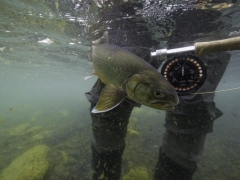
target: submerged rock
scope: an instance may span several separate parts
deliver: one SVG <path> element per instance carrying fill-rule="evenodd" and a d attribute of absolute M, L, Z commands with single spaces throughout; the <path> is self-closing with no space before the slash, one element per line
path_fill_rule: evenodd
<path fill-rule="evenodd" d="M 9 135 L 12 136 L 21 136 L 25 135 L 34 134 L 38 133 L 40 131 L 42 127 L 40 126 L 30 127 L 29 128 L 30 124 L 26 123 L 13 128 L 9 131 Z"/>
<path fill-rule="evenodd" d="M 49 167 L 49 164 L 46 158 L 48 150 L 49 150 L 47 146 L 45 145 L 37 145 L 23 153 L 23 154 L 19 156 L 6 168 L 5 168 L 0 176 L 0 180 L 42 180 L 47 171 Z"/>
<path fill-rule="evenodd" d="M 138 121 L 136 117 L 131 117 L 130 116 L 129 123 L 128 127 L 132 129 L 136 128 L 137 122 Z"/>
<path fill-rule="evenodd" d="M 127 174 L 123 176 L 123 180 L 150 180 L 151 178 L 148 173 L 146 169 L 147 168 L 141 167 L 138 167 L 134 168 L 130 169 L 130 170 Z"/>
<path fill-rule="evenodd" d="M 44 136 L 41 134 L 38 134 L 34 135 L 31 139 L 32 142 L 37 141 L 43 140 Z"/>
<path fill-rule="evenodd" d="M 14 136 L 20 136 L 26 133 L 26 131 L 29 126 L 29 124 L 27 123 L 23 123 L 25 124 L 22 124 L 13 128 L 9 131 L 9 135 Z"/>
<path fill-rule="evenodd" d="M 68 157 L 65 151 L 61 151 L 61 155 L 62 155 L 63 162 L 66 162 L 64 163 L 68 162 Z"/>
<path fill-rule="evenodd" d="M 141 134 L 135 130 L 128 128 L 128 132 L 127 130 L 128 134 L 128 136 L 131 137 L 137 137 Z"/>

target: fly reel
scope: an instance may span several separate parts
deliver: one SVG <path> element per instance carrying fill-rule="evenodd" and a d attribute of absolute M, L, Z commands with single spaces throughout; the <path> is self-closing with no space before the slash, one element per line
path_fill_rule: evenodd
<path fill-rule="evenodd" d="M 182 56 L 184 55 L 180 56 L 175 56 L 170 59 L 167 60 L 162 67 L 161 72 L 161 73 L 165 78 L 168 81 L 172 84 L 179 96 L 182 96 L 187 95 L 196 91 L 203 85 L 206 79 L 207 75 L 207 71 L 205 66 L 203 62 L 198 58 L 192 55 Z"/>

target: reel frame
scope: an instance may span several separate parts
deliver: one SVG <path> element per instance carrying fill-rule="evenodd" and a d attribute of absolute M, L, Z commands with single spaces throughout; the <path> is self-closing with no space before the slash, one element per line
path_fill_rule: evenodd
<path fill-rule="evenodd" d="M 179 96 L 189 95 L 189 94 L 197 91 L 204 83 L 206 79 L 207 75 L 207 69 L 201 59 L 193 55 L 185 55 L 181 54 L 183 55 L 177 55 L 173 56 L 166 61 L 163 65 L 161 69 L 161 73 L 165 78 L 168 81 L 172 84 Z"/>

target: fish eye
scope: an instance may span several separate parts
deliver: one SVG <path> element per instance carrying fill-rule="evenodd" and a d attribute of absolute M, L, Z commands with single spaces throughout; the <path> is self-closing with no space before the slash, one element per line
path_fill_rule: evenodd
<path fill-rule="evenodd" d="M 156 98 L 164 98 L 165 97 L 165 93 L 164 93 L 159 89 L 158 89 L 154 91 L 153 94 Z"/>

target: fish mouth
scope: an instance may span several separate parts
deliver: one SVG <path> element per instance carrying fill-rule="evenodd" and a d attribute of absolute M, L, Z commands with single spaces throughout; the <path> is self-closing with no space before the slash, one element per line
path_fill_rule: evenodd
<path fill-rule="evenodd" d="M 178 97 L 177 99 L 172 98 L 171 100 L 162 100 L 156 99 L 158 100 L 153 100 L 152 99 L 151 104 L 156 104 L 166 106 L 170 106 L 168 107 L 173 106 L 174 106 L 178 105 L 179 101 Z"/>
<path fill-rule="evenodd" d="M 167 103 L 168 102 L 163 102 L 158 100 L 154 101 L 152 101 L 151 104 L 153 104 L 166 105 Z"/>
<path fill-rule="evenodd" d="M 165 102 L 159 101 L 155 101 L 151 102 L 152 105 L 157 106 L 159 105 L 160 106 L 156 108 L 158 109 L 165 110 L 167 111 L 171 111 L 175 109 L 176 104 L 174 103 Z"/>

